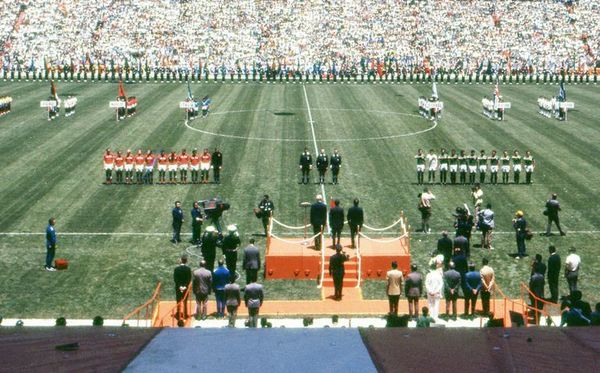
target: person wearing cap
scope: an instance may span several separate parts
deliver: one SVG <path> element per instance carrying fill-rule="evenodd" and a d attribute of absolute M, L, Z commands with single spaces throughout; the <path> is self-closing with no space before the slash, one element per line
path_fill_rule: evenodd
<path fill-rule="evenodd" d="M 317 236 L 314 238 L 315 249 L 320 250 L 321 248 L 322 235 L 322 231 L 324 230 L 327 218 L 327 207 L 323 201 L 323 197 L 320 195 L 316 195 L 316 202 L 311 205 L 310 212 L 310 222 L 313 228 L 313 234 Z"/>
<path fill-rule="evenodd" d="M 565 262 L 565 277 L 568 283 L 570 294 L 577 290 L 577 284 L 581 261 L 580 255 L 576 254 L 576 248 L 572 246 L 569 250 L 570 254 L 566 257 Z"/>
<path fill-rule="evenodd" d="M 201 240 L 201 250 L 202 256 L 206 262 L 206 268 L 212 272 L 214 268 L 214 264 L 216 256 L 216 250 L 218 238 L 217 232 L 214 226 L 211 225 L 206 228 Z"/>
<path fill-rule="evenodd" d="M 389 315 L 398 315 L 398 305 L 402 286 L 403 276 L 402 272 L 398 269 L 398 265 L 396 261 L 392 261 L 391 265 L 392 269 L 387 272 L 386 278 L 387 282 L 386 287 L 386 292 L 388 297 L 389 305 Z"/>
<path fill-rule="evenodd" d="M 312 168 L 312 156 L 308 150 L 309 149 L 305 147 L 303 152 L 300 157 L 299 164 L 299 168 L 301 169 L 302 175 L 302 184 L 308 184 L 310 180 L 310 171 Z"/>
<path fill-rule="evenodd" d="M 237 229 L 236 225 L 227 225 L 227 235 L 223 238 L 222 243 L 222 249 L 226 259 L 225 260 L 227 268 L 233 276 L 236 274 L 237 260 L 237 254 L 239 246 L 241 243 Z"/>
<path fill-rule="evenodd" d="M 343 281 L 345 273 L 345 268 L 344 264 L 350 257 L 342 251 L 342 246 L 338 244 L 335 247 L 336 253 L 330 257 L 329 266 L 329 275 L 333 278 L 334 286 L 334 300 L 342 300 L 342 295 Z"/>
<path fill-rule="evenodd" d="M 551 236 L 552 223 L 555 223 L 558 229 L 561 236 L 565 236 L 566 234 L 562 229 L 560 225 L 559 216 L 559 211 L 561 211 L 560 203 L 557 198 L 557 194 L 553 193 L 550 199 L 546 202 L 545 209 L 543 213 L 547 216 L 547 226 L 545 236 Z"/>
<path fill-rule="evenodd" d="M 188 319 L 188 308 L 186 304 L 189 293 L 187 292 L 189 284 L 192 279 L 192 273 L 191 269 L 187 265 L 187 255 L 182 255 L 180 260 L 180 264 L 174 269 L 173 276 L 175 286 L 177 306 L 177 319 L 180 320 L 182 316 L 181 313 L 181 307 L 183 307 L 183 318 Z"/>
<path fill-rule="evenodd" d="M 275 209 L 273 202 L 269 198 L 269 197 L 266 193 L 258 206 L 262 223 L 264 230 L 264 234 L 266 238 L 268 231 L 268 226 L 270 219 L 273 215 L 274 207 Z"/>
<path fill-rule="evenodd" d="M 527 223 L 524 217 L 524 212 L 520 210 L 516 212 L 515 217 L 512 221 L 515 231 L 516 235 L 517 249 L 518 251 L 516 257 L 514 258 L 519 259 L 522 257 L 526 256 L 526 247 L 525 242 L 527 234 L 526 235 Z"/>

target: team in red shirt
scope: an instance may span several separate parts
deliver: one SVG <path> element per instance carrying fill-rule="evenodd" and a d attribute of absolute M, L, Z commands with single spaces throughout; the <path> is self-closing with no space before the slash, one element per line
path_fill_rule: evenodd
<path fill-rule="evenodd" d="M 105 184 L 113 184 L 113 170 L 116 177 L 115 184 L 153 184 L 154 169 L 156 163 L 158 170 L 158 184 L 188 184 L 188 170 L 191 176 L 191 183 L 209 183 L 209 170 L 213 168 L 215 175 L 215 181 L 217 183 L 222 163 L 222 154 L 216 149 L 212 156 L 207 148 L 200 155 L 196 148 L 189 155 L 185 148 L 179 153 L 172 151 L 167 154 L 164 150 L 155 155 L 150 149 L 144 154 L 140 148 L 134 155 L 129 148 L 124 156 L 119 150 L 115 153 L 106 148 L 103 158 L 103 166 L 105 173 Z"/>

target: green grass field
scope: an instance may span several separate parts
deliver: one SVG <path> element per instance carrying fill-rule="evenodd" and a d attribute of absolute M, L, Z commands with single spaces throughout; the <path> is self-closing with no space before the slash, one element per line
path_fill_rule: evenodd
<path fill-rule="evenodd" d="M 340 198 L 346 208 L 354 197 L 361 198 L 369 226 L 388 226 L 403 209 L 414 228 L 418 225 L 417 196 L 422 187 L 415 185 L 414 156 L 417 148 L 498 149 L 531 150 L 537 162 L 533 185 L 483 186 L 485 202 L 493 203 L 497 227 L 491 261 L 503 290 L 515 297 L 519 295 L 519 282 L 528 281 L 530 260 L 516 261 L 507 255 L 516 251 L 511 220 L 516 209 L 523 210 L 533 231 L 545 230 L 544 204 L 551 192 L 557 192 L 563 209 L 561 220 L 568 233 L 567 237 L 535 237 L 528 245 L 528 254 L 541 253 L 546 260 L 548 243 L 555 243 L 564 261 L 569 246 L 576 246 L 583 261 L 580 283 L 586 299 L 600 302 L 599 263 L 596 246 L 599 236 L 600 213 L 595 199 L 600 181 L 599 122 L 594 110 L 600 101 L 600 93 L 595 85 L 567 86 L 568 99 L 576 104 L 566 123 L 544 118 L 537 113 L 537 96 L 557 94 L 557 85 L 505 85 L 500 88 L 505 100 L 513 103 L 505 122 L 490 121 L 481 114 L 480 97 L 491 94 L 493 85 L 438 84 L 438 92 L 447 109 L 437 127 L 417 115 L 416 104 L 418 96 L 432 92 L 429 84 L 311 84 L 205 83 L 192 85 L 195 96 L 210 95 L 213 99 L 212 113 L 208 119 L 192 121 L 187 128 L 177 103 L 187 97 L 184 83 L 126 84 L 127 94 L 139 97 L 138 115 L 117 124 L 107 103 L 117 95 L 117 83 L 57 83 L 59 95 L 75 94 L 79 100 L 76 115 L 49 123 L 38 102 L 49 94 L 49 83 L 0 83 L 0 93 L 14 98 L 12 113 L 0 118 L 0 238 L 0 313 L 6 317 L 91 318 L 97 314 L 118 319 L 147 299 L 159 279 L 164 284 L 163 299 L 173 299 L 172 270 L 186 246 L 169 243 L 170 211 L 174 200 L 182 200 L 187 219 L 193 200 L 219 196 L 233 205 L 224 222 L 238 224 L 243 242 L 263 229 L 251 210 L 267 192 L 276 205 L 276 218 L 290 225 L 301 225 L 304 217 L 297 203 L 312 200 L 322 189 L 317 185 L 299 185 L 298 158 L 305 145 L 314 153 L 315 145 L 330 152 L 336 146 L 344 158 L 339 185 L 325 185 L 326 197 Z M 102 155 L 104 149 L 213 149 L 216 145 L 224 152 L 222 185 L 103 186 Z M 433 235 L 412 234 L 412 259 L 424 269 L 430 252 L 434 249 L 440 231 L 452 228 L 454 207 L 470 202 L 470 187 L 433 185 L 432 190 L 436 197 L 432 221 Z M 45 251 L 43 233 L 49 216 L 56 216 L 59 241 L 57 256 L 70 259 L 70 270 L 51 274 L 43 270 Z M 270 281 L 265 285 L 268 299 L 314 299 L 320 296 L 315 282 Z M 363 287 L 366 298 L 385 298 L 383 283 L 368 280 Z M 472 258 L 478 265 L 484 254 L 474 248 Z M 561 292 L 566 292 L 566 282 L 561 278 Z M 184 232 L 191 232 L 186 221 Z"/>

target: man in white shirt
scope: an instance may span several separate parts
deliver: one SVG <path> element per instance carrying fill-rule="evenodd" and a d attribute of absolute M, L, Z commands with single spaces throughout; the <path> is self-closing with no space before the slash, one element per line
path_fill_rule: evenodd
<path fill-rule="evenodd" d="M 439 314 L 439 302 L 442 295 L 442 291 L 444 287 L 443 274 L 442 269 L 443 261 L 435 264 L 436 269 L 430 271 L 426 276 L 425 283 L 427 294 L 428 305 L 430 312 L 431 318 L 437 319 Z"/>
<path fill-rule="evenodd" d="M 580 256 L 576 252 L 576 248 L 572 246 L 569 250 L 570 253 L 567 257 L 565 261 L 565 277 L 568 283 L 570 293 L 577 290 L 577 283 L 580 266 L 581 260 Z"/>
<path fill-rule="evenodd" d="M 428 164 L 428 181 L 431 185 L 431 183 L 435 183 L 435 172 L 437 171 L 438 165 L 438 157 L 436 153 L 435 155 L 434 149 L 430 149 L 429 153 L 426 155 L 426 159 Z"/>
<path fill-rule="evenodd" d="M 432 207 L 430 202 L 435 199 L 435 196 L 426 188 L 419 196 L 420 199 L 418 207 L 421 213 L 422 223 L 422 227 L 421 231 L 425 233 L 430 233 L 431 231 L 429 225 L 429 220 L 431 216 Z"/>

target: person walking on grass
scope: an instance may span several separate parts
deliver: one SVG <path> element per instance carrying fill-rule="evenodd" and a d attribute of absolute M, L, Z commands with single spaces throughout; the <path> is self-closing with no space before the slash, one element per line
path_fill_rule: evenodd
<path fill-rule="evenodd" d="M 48 225 L 46 229 L 46 252 L 45 271 L 56 271 L 55 267 L 52 264 L 55 255 L 57 239 L 55 227 L 56 221 L 55 217 L 51 217 L 48 221 Z"/>

